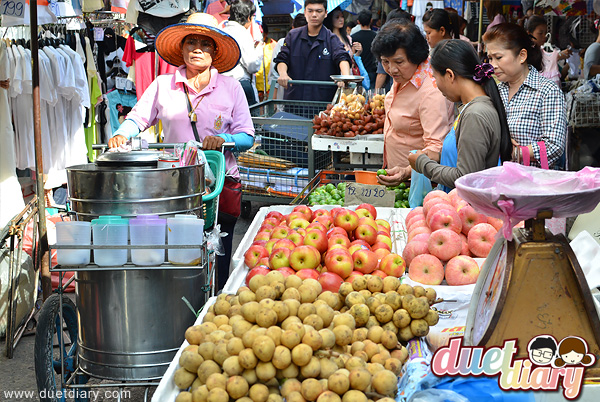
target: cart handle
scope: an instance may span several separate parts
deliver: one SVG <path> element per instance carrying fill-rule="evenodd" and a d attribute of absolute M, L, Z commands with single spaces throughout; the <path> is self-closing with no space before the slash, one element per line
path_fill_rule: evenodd
<path fill-rule="evenodd" d="M 149 143 L 148 146 L 149 150 L 150 149 L 175 148 L 178 144 L 179 145 L 184 143 Z M 108 148 L 108 144 L 93 144 L 91 149 L 102 150 Z M 234 142 L 226 142 L 221 145 L 223 149 L 236 147 Z"/>

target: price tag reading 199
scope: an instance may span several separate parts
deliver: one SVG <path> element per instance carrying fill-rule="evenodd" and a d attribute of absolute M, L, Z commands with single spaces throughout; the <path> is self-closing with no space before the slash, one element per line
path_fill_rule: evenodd
<path fill-rule="evenodd" d="M 9 16 L 22 17 L 24 13 L 25 7 L 25 0 L 1 0 L 0 5 L 0 14 Z"/>
<path fill-rule="evenodd" d="M 362 203 L 368 203 L 374 206 L 385 207 L 393 207 L 394 205 L 395 197 L 394 192 L 386 189 L 385 186 L 354 183 L 349 183 L 346 187 L 345 201 L 345 205 L 358 205 Z"/>

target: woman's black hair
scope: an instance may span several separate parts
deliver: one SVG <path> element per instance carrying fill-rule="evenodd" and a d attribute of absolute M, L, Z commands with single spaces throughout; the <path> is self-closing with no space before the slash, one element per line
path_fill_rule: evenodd
<path fill-rule="evenodd" d="M 429 53 L 429 47 L 425 38 L 418 27 L 414 24 L 395 19 L 386 23 L 378 32 L 371 45 L 371 51 L 379 61 L 381 56 L 388 57 L 393 56 L 400 47 L 405 51 L 408 61 L 416 65 L 418 65 L 427 60 Z"/>
<path fill-rule="evenodd" d="M 387 22 L 398 19 L 398 20 L 402 20 L 409 23 L 414 22 L 414 16 L 400 8 L 390 11 L 390 12 L 387 17 Z"/>
<path fill-rule="evenodd" d="M 297 28 L 302 27 L 307 25 L 307 21 L 304 15 L 305 14 L 299 13 L 294 18 L 292 24 L 292 28 Z"/>
<path fill-rule="evenodd" d="M 235 0 L 231 3 L 230 10 L 230 15 L 229 20 L 234 21 L 244 26 L 256 12 L 256 8 L 254 4 L 251 0 Z"/>
<path fill-rule="evenodd" d="M 334 14 L 338 11 L 343 15 L 343 11 L 338 7 L 335 8 L 335 9 L 328 13 L 326 18 L 324 19 L 323 24 L 326 28 L 328 28 L 332 33 L 333 31 L 333 18 Z M 340 34 L 343 42 L 349 47 L 351 46 L 350 42 L 346 33 L 346 22 L 344 19 L 344 24 L 342 28 L 340 28 Z"/>
<path fill-rule="evenodd" d="M 527 63 L 535 67 L 538 71 L 542 71 L 542 55 L 540 46 L 536 45 L 527 31 L 522 27 L 516 24 L 508 23 L 500 23 L 488 29 L 482 38 L 485 43 L 497 41 L 501 43 L 504 48 L 511 50 L 516 56 L 524 48 L 527 52 Z"/>
<path fill-rule="evenodd" d="M 529 34 L 532 34 L 539 25 L 543 25 L 546 26 L 547 24 L 545 19 L 541 16 L 537 15 L 534 15 L 528 18 L 526 25 L 526 29 Z"/>
<path fill-rule="evenodd" d="M 449 33 L 452 38 L 459 39 L 459 23 L 458 14 L 450 13 L 443 9 L 433 9 L 425 12 L 423 16 L 423 24 L 434 30 L 439 31 L 443 27 L 447 33 Z"/>
<path fill-rule="evenodd" d="M 458 76 L 475 81 L 473 78 L 475 73 L 476 66 L 482 64 L 472 45 L 465 41 L 458 39 L 442 40 L 432 51 L 430 61 L 432 68 L 442 75 L 446 75 L 446 69 L 450 69 Z M 494 105 L 499 117 L 501 127 L 500 148 L 500 156 L 502 161 L 510 161 L 512 156 L 512 147 L 510 133 L 505 109 L 496 84 L 493 78 L 489 77 L 484 79 L 479 83 Z"/>
<path fill-rule="evenodd" d="M 529 348 L 529 350 L 534 350 L 547 348 L 552 350 L 553 353 L 555 353 L 557 349 L 557 345 L 555 341 L 552 337 L 539 337 L 534 341 L 532 342 Z"/>

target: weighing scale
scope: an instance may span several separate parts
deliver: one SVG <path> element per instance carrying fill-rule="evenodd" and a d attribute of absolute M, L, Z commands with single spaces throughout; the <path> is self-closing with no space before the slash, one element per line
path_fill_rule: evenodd
<path fill-rule="evenodd" d="M 528 358 L 527 345 L 532 338 L 546 334 L 553 335 L 557 342 L 568 336 L 579 336 L 587 341 L 588 351 L 596 356 L 596 362 L 586 370 L 585 377 L 600 377 L 600 322 L 589 287 L 578 261 L 565 236 L 552 234 L 544 225 L 545 219 L 552 219 L 553 212 L 549 210 L 540 210 L 535 218 L 526 220 L 524 228 L 514 228 L 512 242 L 501 238 L 497 240 L 482 267 L 474 292 L 467 319 L 464 342 L 466 346 L 502 347 L 505 340 L 517 339 L 518 351 L 514 358 Z M 598 188 L 587 191 L 588 195 L 580 193 L 560 194 L 576 200 L 586 196 L 598 198 Z M 514 196 L 515 206 L 522 199 L 534 196 L 518 194 Z M 549 196 L 548 201 L 551 206 L 553 196 Z M 578 205 L 582 202 L 572 201 Z"/>
<path fill-rule="evenodd" d="M 364 77 L 355 75 L 331 75 L 330 78 L 337 83 L 340 82 L 344 82 L 344 88 L 338 87 L 333 99 L 332 103 L 333 105 L 337 104 L 340 98 L 342 93 L 345 92 L 348 94 L 357 94 L 358 89 L 360 85 L 359 84 L 363 81 Z M 353 89 L 349 88 L 351 83 L 357 84 Z M 365 90 L 361 87 L 362 91 Z"/>

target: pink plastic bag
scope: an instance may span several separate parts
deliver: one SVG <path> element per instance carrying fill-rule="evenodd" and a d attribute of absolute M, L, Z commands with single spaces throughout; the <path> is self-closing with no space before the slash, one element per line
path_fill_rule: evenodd
<path fill-rule="evenodd" d="M 552 210 L 554 218 L 564 218 L 574 216 L 592 211 L 600 201 L 600 169 L 587 167 L 577 172 L 568 172 L 542 169 L 534 167 L 523 166 L 515 163 L 505 162 L 503 166 L 492 168 L 463 176 L 455 182 L 459 195 L 468 202 L 480 213 L 505 220 L 501 233 L 507 240 L 512 240 L 512 228 L 520 221 L 537 217 L 537 211 Z"/>

